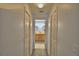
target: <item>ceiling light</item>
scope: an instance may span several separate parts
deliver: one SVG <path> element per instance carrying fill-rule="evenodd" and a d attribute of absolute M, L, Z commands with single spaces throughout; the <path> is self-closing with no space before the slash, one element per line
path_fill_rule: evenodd
<path fill-rule="evenodd" d="M 42 3 L 38 3 L 36 4 L 38 8 L 43 8 L 44 6 L 44 4 Z"/>

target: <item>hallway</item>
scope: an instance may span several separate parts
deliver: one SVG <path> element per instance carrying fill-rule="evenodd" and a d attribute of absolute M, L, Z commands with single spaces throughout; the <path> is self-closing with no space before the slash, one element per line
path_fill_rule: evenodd
<path fill-rule="evenodd" d="M 65 4 L 49 3 L 30 3 L 26 4 L 28 3 L 21 4 L 15 3 L 17 4 L 12 3 L 14 4 L 7 4 L 3 3 L 5 4 L 0 4 L 0 56 L 79 56 L 79 4 L 67 4 L 63 3 Z"/>

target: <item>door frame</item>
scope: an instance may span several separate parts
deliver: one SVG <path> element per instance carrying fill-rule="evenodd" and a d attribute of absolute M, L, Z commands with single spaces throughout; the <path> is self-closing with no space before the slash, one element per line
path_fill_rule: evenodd
<path fill-rule="evenodd" d="M 50 36 L 50 40 L 49 38 L 50 44 L 49 42 L 50 48 L 49 46 L 50 51 L 49 49 L 49 55 L 54 56 L 58 55 L 57 54 L 57 37 L 58 25 L 58 7 L 56 3 L 52 8 L 51 14 L 49 15 L 49 19 L 47 19 L 51 21 L 49 21 L 50 25 L 50 34 L 49 32 Z"/>
<path fill-rule="evenodd" d="M 24 55 L 26 56 L 30 56 L 32 53 L 32 33 L 33 35 L 32 31 L 32 26 L 33 28 L 32 24 L 33 26 L 32 17 L 29 10 L 28 6 L 26 6 L 28 5 L 24 6 Z M 27 17 L 26 18 L 26 16 L 27 16 Z"/>

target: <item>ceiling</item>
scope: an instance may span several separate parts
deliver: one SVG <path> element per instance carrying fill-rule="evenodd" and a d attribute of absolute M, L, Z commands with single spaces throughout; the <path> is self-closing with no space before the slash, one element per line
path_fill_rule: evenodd
<path fill-rule="evenodd" d="M 29 4 L 29 6 L 31 10 L 32 15 L 34 19 L 47 19 L 48 16 L 52 8 L 53 4 L 49 3 L 51 4 L 47 3 L 45 4 L 43 8 L 38 8 L 36 4 L 32 3 L 33 4 Z"/>
<path fill-rule="evenodd" d="M 45 3 L 44 7 L 42 8 L 38 8 L 36 4 L 34 3 L 28 3 L 29 6 L 33 17 L 33 19 L 48 19 L 48 15 L 49 15 L 53 6 L 53 4 L 51 3 Z M 0 8 L 11 9 L 16 9 L 23 8 L 24 4 L 0 4 Z"/>

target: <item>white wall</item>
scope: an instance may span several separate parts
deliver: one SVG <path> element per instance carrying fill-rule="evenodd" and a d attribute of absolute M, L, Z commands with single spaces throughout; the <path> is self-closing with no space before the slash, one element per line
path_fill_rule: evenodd
<path fill-rule="evenodd" d="M 66 56 L 73 55 L 79 55 L 79 4 L 61 4 L 60 6 L 59 4 L 58 13 L 58 35 L 57 39 L 58 37 L 57 42 L 57 55 L 65 55 L 63 56 L 68 55 Z"/>
<path fill-rule="evenodd" d="M 6 55 L 10 55 L 8 56 L 13 55 L 11 56 L 16 55 L 14 56 L 20 55 L 24 55 L 24 26 L 23 28 L 24 24 L 23 26 L 24 18 L 24 10 L 22 9 L 1 9 L 0 7 L 0 55 L 4 55 L 2 56 Z"/>

